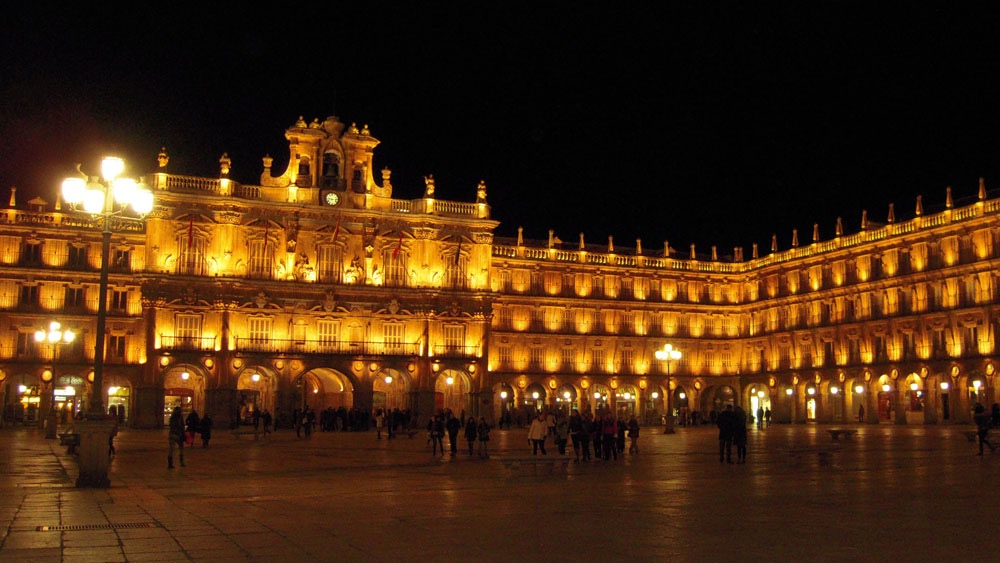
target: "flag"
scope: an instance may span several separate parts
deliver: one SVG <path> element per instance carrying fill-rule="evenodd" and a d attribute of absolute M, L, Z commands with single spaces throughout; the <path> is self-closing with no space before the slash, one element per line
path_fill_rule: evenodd
<path fill-rule="evenodd" d="M 340 225 L 341 218 L 339 218 L 332 236 L 332 242 L 335 242 L 339 233 Z"/>
<path fill-rule="evenodd" d="M 462 242 L 460 238 L 459 239 L 458 246 L 456 250 L 455 257 L 454 261 L 455 265 L 458 265 L 461 252 L 461 248 Z"/>
<path fill-rule="evenodd" d="M 269 222 L 266 216 L 263 220 L 265 224 L 264 237 L 265 248 L 267 246 L 269 231 Z"/>
<path fill-rule="evenodd" d="M 403 239 L 403 234 L 401 231 L 400 234 L 399 239 L 397 245 L 392 254 L 392 258 L 396 258 L 401 248 L 402 243 Z"/>
<path fill-rule="evenodd" d="M 193 215 L 192 215 L 189 220 L 188 241 L 188 246 L 190 249 L 193 245 Z"/>

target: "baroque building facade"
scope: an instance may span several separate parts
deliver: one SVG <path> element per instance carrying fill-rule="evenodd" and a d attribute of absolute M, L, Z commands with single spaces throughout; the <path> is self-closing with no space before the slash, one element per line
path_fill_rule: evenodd
<path fill-rule="evenodd" d="M 816 226 L 810 243 L 779 251 L 774 241 L 769 255 L 735 249 L 730 257 L 675 252 L 668 243 L 651 252 L 636 245 L 564 243 L 551 233 L 547 241 L 497 238 L 484 183 L 471 188 L 469 203 L 436 199 L 434 177 L 426 177 L 422 199 L 394 199 L 390 170 L 373 171 L 373 153 L 379 142 L 368 130 L 330 117 L 288 127 L 289 160 L 285 171 L 272 170 L 273 159 L 265 156 L 259 185 L 243 185 L 230 179 L 231 161 L 223 154 L 218 178 L 175 174 L 163 150 L 156 169 L 142 178 L 155 193 L 155 208 L 143 221 L 118 225 L 111 239 L 102 392 L 105 404 L 131 427 L 158 428 L 173 406 L 210 413 L 220 427 L 236 425 L 265 409 L 286 423 L 297 409 L 409 409 L 418 425 L 443 407 L 496 421 L 504 412 L 517 419 L 538 408 L 611 409 L 657 424 L 668 410 L 682 423 L 732 404 L 771 409 L 774 421 L 835 423 L 855 420 L 863 407 L 866 422 L 903 424 L 968 423 L 973 404 L 995 402 L 995 341 L 1000 201 L 988 197 L 983 181 L 973 201 L 955 206 L 949 188 L 942 210 L 926 214 L 918 197 L 913 218 L 897 222 L 891 205 L 885 224 L 862 220 L 859 232 L 846 235 L 839 220 L 834 238 L 821 240 Z M 102 233 L 96 218 L 37 199 L 19 206 L 13 188 L 8 208 L 0 213 L 0 365 L 5 421 L 33 423 L 54 404 L 63 419 L 84 408 L 92 390 Z M 33 335 L 54 319 L 80 336 L 68 345 L 37 342 Z M 682 354 L 672 361 L 657 353 L 668 343 Z"/>

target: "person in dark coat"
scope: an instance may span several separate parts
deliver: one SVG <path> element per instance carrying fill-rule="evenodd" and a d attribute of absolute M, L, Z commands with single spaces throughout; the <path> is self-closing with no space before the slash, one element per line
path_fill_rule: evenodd
<path fill-rule="evenodd" d="M 736 447 L 737 459 L 736 463 L 741 464 L 746 463 L 747 443 L 747 428 L 748 418 L 747 414 L 741 406 L 737 405 L 734 410 L 735 414 L 735 421 L 733 438 L 733 442 Z"/>
<path fill-rule="evenodd" d="M 200 431 L 203 447 L 204 448 L 208 447 L 211 437 L 213 422 L 209 414 L 207 413 L 201 418 L 200 425 Z"/>
<path fill-rule="evenodd" d="M 468 443 L 468 453 L 471 457 L 475 452 L 475 445 L 477 437 L 477 429 L 478 425 L 476 419 L 473 417 L 469 417 L 465 426 L 465 437 Z"/>
<path fill-rule="evenodd" d="M 982 456 L 984 452 L 984 445 L 989 446 L 991 453 L 995 449 L 994 445 L 988 440 L 988 436 L 991 424 L 991 415 L 986 413 L 982 404 L 977 403 L 974 408 L 974 412 L 973 421 L 977 426 L 978 446 L 979 450 L 978 455 Z"/>
<path fill-rule="evenodd" d="M 716 416 L 716 424 L 719 429 L 719 451 L 720 463 L 733 463 L 731 456 L 736 424 L 736 415 L 731 404 L 728 404 L 724 410 Z"/>
<path fill-rule="evenodd" d="M 186 419 L 187 443 L 189 446 L 193 445 L 195 436 L 200 430 L 200 419 L 196 410 L 192 409 Z"/>
<path fill-rule="evenodd" d="M 457 452 L 457 441 L 459 432 L 462 426 L 460 420 L 454 416 L 452 412 L 448 411 L 445 425 L 450 441 L 450 455 L 455 456 Z"/>
<path fill-rule="evenodd" d="M 185 428 L 183 415 L 180 407 L 175 407 L 169 420 L 168 441 L 169 446 L 168 463 L 168 469 L 174 469 L 173 458 L 175 448 L 179 449 L 179 459 L 181 467 L 185 466 L 183 448 L 186 440 L 185 435 Z"/>

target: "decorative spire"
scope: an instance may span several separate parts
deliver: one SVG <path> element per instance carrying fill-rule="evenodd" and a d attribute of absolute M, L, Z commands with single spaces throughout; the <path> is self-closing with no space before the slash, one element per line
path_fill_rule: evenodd
<path fill-rule="evenodd" d="M 839 237 L 843 235 L 843 228 L 842 219 L 841 217 L 837 217 L 835 231 L 835 236 Z"/>
<path fill-rule="evenodd" d="M 799 243 L 798 240 L 798 233 L 797 229 L 793 229 L 792 241 L 791 246 L 792 244 L 792 248 L 797 248 Z"/>
<path fill-rule="evenodd" d="M 916 205 L 915 214 L 920 217 L 923 213 L 922 196 L 918 195 L 916 199 Z"/>
<path fill-rule="evenodd" d="M 579 249 L 581 250 L 585 250 L 585 246 L 584 233 L 580 231 L 579 236 Z"/>
<path fill-rule="evenodd" d="M 778 247 L 777 240 L 777 235 L 773 233 L 772 237 L 771 246 L 771 252 L 773 253 L 777 252 Z"/>
<path fill-rule="evenodd" d="M 307 127 L 307 125 L 302 115 L 299 115 L 294 127 L 303 128 Z"/>
<path fill-rule="evenodd" d="M 368 124 L 364 124 L 360 134 L 365 136 L 369 136 L 370 134 L 369 128 Z"/>
<path fill-rule="evenodd" d="M 717 261 L 718 259 L 717 253 L 717 249 L 716 245 L 712 245 L 711 250 L 711 257 L 712 261 Z"/>
<path fill-rule="evenodd" d="M 665 258 L 669 258 L 670 256 L 670 251 L 669 242 L 665 240 L 664 243 L 663 257 Z"/>
<path fill-rule="evenodd" d="M 523 227 L 518 227 L 517 242 L 517 246 L 523 246 Z"/>
<path fill-rule="evenodd" d="M 14 208 L 16 205 L 16 187 L 12 185 L 10 189 L 10 193 L 9 206 L 10 208 Z"/>
<path fill-rule="evenodd" d="M 165 147 L 161 147 L 161 149 L 157 156 L 157 160 L 159 168 L 162 169 L 166 168 L 169 162 L 169 156 L 167 155 Z"/>
<path fill-rule="evenodd" d="M 554 231 L 555 230 L 551 229 L 548 232 L 548 249 L 552 249 L 554 245 Z"/>
<path fill-rule="evenodd" d="M 743 260 L 743 248 L 741 247 L 734 247 L 734 260 L 738 262 L 742 262 Z"/>
<path fill-rule="evenodd" d="M 890 203 L 889 208 L 887 220 L 888 223 L 894 223 L 895 219 L 894 214 L 894 203 Z"/>
<path fill-rule="evenodd" d="M 986 199 L 986 195 L 985 180 L 982 176 L 979 179 L 979 186 L 978 199 L 981 201 Z"/>
<path fill-rule="evenodd" d="M 223 153 L 219 160 L 220 168 L 220 178 L 228 178 L 230 173 L 231 167 L 231 160 L 227 153 Z"/>
<path fill-rule="evenodd" d="M 609 236 L 608 239 L 608 253 L 614 253 L 613 236 Z"/>
<path fill-rule="evenodd" d="M 757 243 L 753 243 L 752 246 L 752 259 L 757 259 L 759 258 L 758 245 Z"/>
<path fill-rule="evenodd" d="M 692 260 L 696 260 L 696 246 L 693 242 L 690 246 L 690 259 Z"/>
<path fill-rule="evenodd" d="M 813 229 L 812 240 L 813 243 L 819 242 L 819 227 L 818 223 L 814 223 Z"/>
<path fill-rule="evenodd" d="M 391 169 L 387 167 L 382 169 L 381 173 L 383 184 L 383 188 L 388 189 L 392 189 L 391 178 Z"/>
<path fill-rule="evenodd" d="M 861 222 L 861 229 L 862 231 L 867 229 L 868 225 L 867 212 L 867 210 L 863 210 Z"/>
<path fill-rule="evenodd" d="M 637 238 L 636 241 L 636 255 L 642 255 L 642 247 L 641 238 Z"/>
<path fill-rule="evenodd" d="M 953 206 L 952 193 L 951 187 L 947 185 L 946 190 L 946 208 L 951 209 Z"/>

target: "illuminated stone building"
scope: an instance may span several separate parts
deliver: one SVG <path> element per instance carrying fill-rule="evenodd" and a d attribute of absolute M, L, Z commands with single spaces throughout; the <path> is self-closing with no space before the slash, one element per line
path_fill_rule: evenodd
<path fill-rule="evenodd" d="M 925 214 L 918 197 L 913 218 L 896 222 L 892 206 L 883 225 L 862 218 L 859 231 L 821 239 L 815 226 L 811 242 L 779 251 L 775 240 L 768 255 L 733 248 L 732 255 L 677 253 L 666 243 L 656 250 L 607 244 L 563 243 L 551 232 L 547 241 L 496 240 L 484 183 L 469 187 L 470 203 L 436 199 L 433 176 L 425 178 L 423 198 L 394 200 L 390 170 L 373 171 L 373 151 L 379 142 L 368 131 L 332 118 L 308 123 L 301 119 L 286 131 L 290 162 L 285 170 L 272 170 L 273 159 L 265 156 L 259 186 L 230 181 L 230 159 L 223 154 L 215 179 L 175 174 L 163 150 L 156 170 L 143 177 L 155 193 L 155 209 L 144 220 L 116 229 L 112 239 L 103 385 L 108 404 L 133 427 L 159 427 L 173 405 L 210 412 L 220 428 L 247 420 L 253 411 L 267 409 L 286 422 L 296 408 L 411 409 L 419 425 L 442 407 L 495 420 L 502 411 L 520 415 L 532 408 L 609 408 L 657 424 L 668 406 L 685 420 L 736 401 L 752 412 L 767 405 L 778 422 L 841 422 L 854 420 L 863 405 L 867 422 L 920 424 L 969 421 L 972 404 L 994 402 L 998 200 L 988 198 L 984 185 L 969 204 L 954 205 L 949 190 L 942 210 Z M 34 421 L 54 397 L 62 414 L 84 406 L 94 355 L 102 232 L 88 215 L 37 199 L 20 206 L 12 189 L 10 205 L 0 213 L 0 363 L 6 419 Z M 33 334 L 55 319 L 81 336 L 63 346 L 35 342 Z M 656 354 L 669 342 L 682 356 L 662 361 Z"/>

